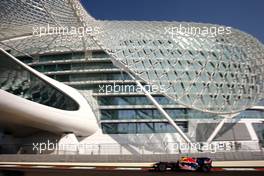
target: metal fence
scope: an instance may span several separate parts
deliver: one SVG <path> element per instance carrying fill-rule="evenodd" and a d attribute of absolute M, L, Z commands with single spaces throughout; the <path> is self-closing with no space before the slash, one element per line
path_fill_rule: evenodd
<path fill-rule="evenodd" d="M 258 152 L 262 151 L 262 146 L 257 142 L 247 141 L 239 142 L 223 141 L 219 142 L 207 143 L 190 143 L 192 144 L 172 142 L 163 143 L 127 144 L 108 143 L 104 144 L 96 144 L 78 143 L 72 144 L 66 143 L 54 143 L 49 141 L 47 142 L 43 142 L 28 144 L 0 144 L 0 154 L 19 154 L 23 155 L 27 154 L 50 155 L 95 155 L 99 156 L 118 155 L 122 156 L 133 155 L 173 155 L 206 154 L 204 153 L 214 154 L 221 153 L 244 152 Z"/>

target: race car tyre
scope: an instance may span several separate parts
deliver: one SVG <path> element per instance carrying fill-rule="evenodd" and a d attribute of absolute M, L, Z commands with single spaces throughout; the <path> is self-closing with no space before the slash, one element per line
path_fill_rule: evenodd
<path fill-rule="evenodd" d="M 166 171 L 167 167 L 168 166 L 164 163 L 159 163 L 157 167 L 157 168 L 159 172 L 162 172 Z"/>
<path fill-rule="evenodd" d="M 201 167 L 201 171 L 204 172 L 210 172 L 211 168 L 210 166 L 204 165 Z"/>
<path fill-rule="evenodd" d="M 173 164 L 171 168 L 172 171 L 178 171 L 179 169 L 179 163 L 178 162 L 174 164 Z"/>

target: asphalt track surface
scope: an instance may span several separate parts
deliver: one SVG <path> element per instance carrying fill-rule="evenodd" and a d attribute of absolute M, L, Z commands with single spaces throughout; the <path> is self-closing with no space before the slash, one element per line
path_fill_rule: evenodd
<path fill-rule="evenodd" d="M 110 170 L 104 169 L 106 170 L 64 170 L 63 168 L 59 170 L 41 169 L 32 169 L 28 170 L 28 169 L 23 170 L 23 169 L 19 172 L 8 172 L 8 174 L 6 170 L 2 175 L 0 170 L 0 176 L 164 176 L 170 176 L 174 175 L 185 176 L 263 176 L 264 172 L 262 171 L 214 171 L 207 173 L 196 172 L 180 171 L 175 172 L 171 171 L 161 172 L 157 172 L 146 170 L 134 171 L 136 170 L 115 170 L 117 171 Z"/>

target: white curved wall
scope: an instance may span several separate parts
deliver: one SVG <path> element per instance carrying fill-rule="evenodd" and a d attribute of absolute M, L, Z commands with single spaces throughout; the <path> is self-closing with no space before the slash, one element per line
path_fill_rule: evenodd
<path fill-rule="evenodd" d="M 7 120 L 12 122 L 30 126 L 33 127 L 46 130 L 53 132 L 73 132 L 77 135 L 86 136 L 93 134 L 98 128 L 98 124 L 94 113 L 84 97 L 76 90 L 68 86 L 50 78 L 40 73 L 18 60 L 14 57 L 8 53 L 1 49 L 0 51 L 6 54 L 9 58 L 14 60 L 15 62 L 23 67 L 34 75 L 40 78 L 59 90 L 73 99 L 79 105 L 79 109 L 76 111 L 69 111 L 58 109 L 40 104 L 32 101 L 27 100 L 2 90 L 0 90 L 0 111 L 1 113 L 0 118 L 8 118 Z"/>

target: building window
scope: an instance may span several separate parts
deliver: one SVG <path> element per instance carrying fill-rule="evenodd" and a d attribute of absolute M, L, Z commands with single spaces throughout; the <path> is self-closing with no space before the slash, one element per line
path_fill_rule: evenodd
<path fill-rule="evenodd" d="M 103 122 L 102 124 L 101 122 L 103 133 L 108 134 L 138 134 L 157 133 L 176 133 L 176 131 L 174 127 L 170 124 L 167 122 L 127 122 L 111 123 L 107 123 Z M 186 134 L 188 131 L 188 122 L 186 121 L 175 122 Z"/>

